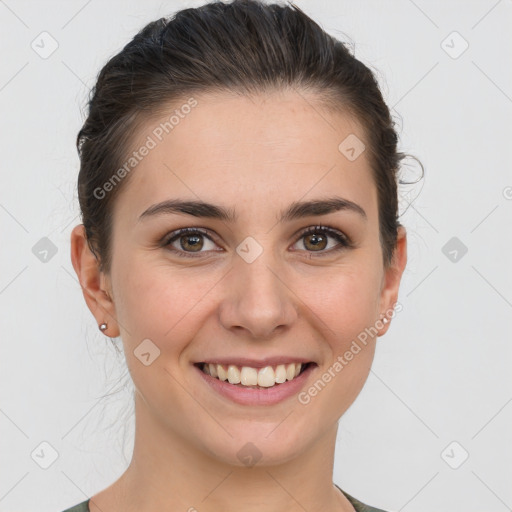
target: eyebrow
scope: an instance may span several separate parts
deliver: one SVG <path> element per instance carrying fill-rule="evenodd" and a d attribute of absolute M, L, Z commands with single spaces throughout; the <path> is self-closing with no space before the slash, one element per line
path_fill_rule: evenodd
<path fill-rule="evenodd" d="M 235 222 L 238 217 L 234 209 L 229 209 L 206 202 L 202 201 L 196 201 L 174 199 L 161 202 L 151 206 L 140 215 L 138 221 L 148 218 L 162 215 L 177 214 L 187 214 L 195 217 L 216 219 L 228 222 Z M 288 208 L 280 212 L 280 216 L 277 220 L 281 223 L 298 219 L 310 216 L 317 216 L 324 215 L 339 211 L 351 211 L 360 215 L 366 222 L 367 216 L 363 208 L 356 203 L 346 199 L 338 197 L 332 197 L 332 198 L 293 202 Z"/>

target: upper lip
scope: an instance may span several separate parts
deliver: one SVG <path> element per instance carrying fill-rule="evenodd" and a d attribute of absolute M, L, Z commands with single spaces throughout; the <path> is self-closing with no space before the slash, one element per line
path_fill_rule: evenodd
<path fill-rule="evenodd" d="M 257 368 L 262 368 L 268 366 L 275 366 L 280 364 L 299 363 L 305 364 L 314 362 L 311 359 L 303 358 L 296 356 L 275 356 L 262 359 L 254 359 L 243 357 L 212 357 L 202 360 L 201 363 L 220 364 L 226 366 L 231 365 L 235 365 L 242 368 L 243 366 Z M 198 364 L 201 362 L 197 362 L 194 364 Z"/>

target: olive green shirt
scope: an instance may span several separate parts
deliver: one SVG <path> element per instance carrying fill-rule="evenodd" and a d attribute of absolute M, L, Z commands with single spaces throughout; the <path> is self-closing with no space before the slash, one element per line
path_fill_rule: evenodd
<path fill-rule="evenodd" d="M 348 494 L 335 484 L 337 488 L 341 491 L 353 506 L 356 512 L 385 512 L 384 510 L 372 507 L 361 502 Z M 62 512 L 90 512 L 88 507 L 89 499 L 66 510 Z"/>

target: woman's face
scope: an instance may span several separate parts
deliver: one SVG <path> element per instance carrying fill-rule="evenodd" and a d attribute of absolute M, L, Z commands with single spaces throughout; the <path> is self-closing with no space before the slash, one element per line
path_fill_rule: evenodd
<path fill-rule="evenodd" d="M 286 92 L 248 98 L 223 94 L 195 95 L 196 105 L 189 109 L 175 105 L 160 120 L 145 123 L 134 150 L 144 145 L 151 149 L 139 151 L 139 162 L 116 201 L 113 213 L 112 266 L 108 281 L 130 373 L 143 403 L 144 424 L 152 423 L 204 453 L 231 464 L 243 465 L 247 454 L 270 465 L 299 456 L 333 428 L 363 387 L 372 363 L 376 338 L 364 334 L 395 304 L 401 273 L 384 272 L 379 235 L 377 193 L 363 145 L 365 137 L 360 125 L 344 115 L 323 110 L 311 95 Z M 203 374 L 196 364 L 204 362 L 221 363 L 226 370 L 232 362 L 250 382 L 260 373 L 263 390 L 237 385 Z M 272 371 L 284 375 L 277 365 L 295 362 L 309 362 L 308 371 L 295 379 L 269 386 Z M 213 204 L 181 211 L 154 207 L 168 200 Z M 352 206 L 327 212 L 320 202 L 342 199 Z M 182 113 L 167 131 L 161 127 L 176 108 Z M 330 230 L 303 233 L 321 223 Z M 200 229 L 200 233 L 176 234 L 182 228 Z M 231 380 L 236 379 L 236 370 L 230 369 Z"/>

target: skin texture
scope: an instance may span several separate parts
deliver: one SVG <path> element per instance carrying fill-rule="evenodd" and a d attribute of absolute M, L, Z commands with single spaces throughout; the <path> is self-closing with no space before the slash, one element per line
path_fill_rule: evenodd
<path fill-rule="evenodd" d="M 114 484 L 91 498 L 91 512 L 175 510 L 221 511 L 354 511 L 349 502 L 331 483 L 338 421 L 360 393 L 371 367 L 377 338 L 386 332 L 389 322 L 306 406 L 295 396 L 272 406 L 240 406 L 220 396 L 202 381 L 192 363 L 210 358 L 230 356 L 261 358 L 279 355 L 298 355 L 319 364 L 310 377 L 306 389 L 349 349 L 354 339 L 394 307 L 406 261 L 406 233 L 400 228 L 392 267 L 384 269 L 379 238 L 377 193 L 365 152 L 351 162 L 337 148 L 350 133 L 365 141 L 365 135 L 357 121 L 345 115 L 324 110 L 312 95 L 291 90 L 249 97 L 223 93 L 194 95 L 199 104 L 137 165 L 114 205 L 112 268 L 109 276 L 99 272 L 97 262 L 85 243 L 82 224 L 73 228 L 71 256 L 88 306 L 98 323 L 108 322 L 107 336 L 122 336 L 128 366 L 135 385 L 136 434 L 133 458 L 127 470 Z M 137 220 L 150 205 L 173 198 L 207 201 L 237 211 L 236 223 L 175 213 Z M 348 210 L 277 223 L 278 216 L 290 203 L 334 196 L 351 200 L 363 208 L 368 219 Z M 159 243 L 162 237 L 184 227 L 201 227 L 212 233 L 212 241 L 203 236 L 199 257 L 181 258 Z M 338 242 L 330 236 L 317 250 L 302 230 L 322 223 L 346 234 L 355 246 L 333 251 Z M 247 236 L 253 237 L 264 251 L 249 265 L 235 250 Z M 133 353 L 142 340 L 150 338 L 161 354 L 147 367 Z M 243 465 L 236 453 L 249 441 L 261 452 L 261 458 L 253 468 Z M 171 247 L 197 255 L 187 236 L 175 240 Z M 143 126 L 138 140 L 143 142 L 159 122 L 152 121 Z"/>

